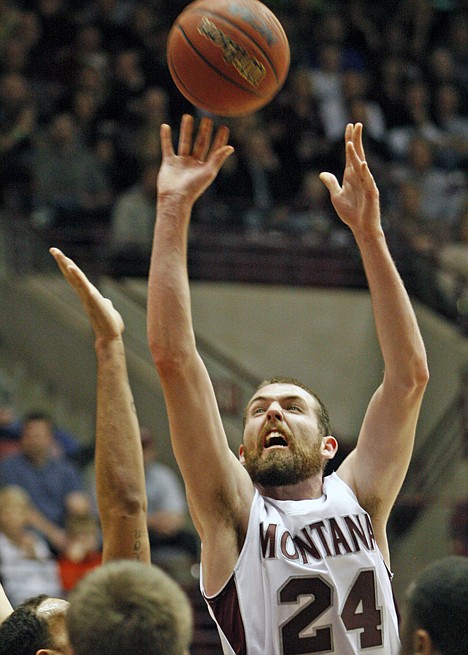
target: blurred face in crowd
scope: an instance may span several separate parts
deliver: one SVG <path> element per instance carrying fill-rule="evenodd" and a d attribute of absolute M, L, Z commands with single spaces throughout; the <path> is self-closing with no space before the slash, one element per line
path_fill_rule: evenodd
<path fill-rule="evenodd" d="M 44 419 L 26 421 L 21 434 L 21 449 L 23 454 L 34 462 L 39 465 L 45 463 L 50 456 L 53 446 L 54 440 L 52 427 L 49 421 Z"/>

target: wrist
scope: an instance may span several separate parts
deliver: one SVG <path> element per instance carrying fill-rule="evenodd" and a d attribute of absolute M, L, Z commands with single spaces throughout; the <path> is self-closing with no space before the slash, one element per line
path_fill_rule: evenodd
<path fill-rule="evenodd" d="M 353 231 L 353 235 L 356 242 L 359 247 L 360 244 L 364 245 L 381 242 L 385 242 L 385 233 L 380 225 L 373 228 L 357 229 Z"/>
<path fill-rule="evenodd" d="M 190 194 L 174 190 L 167 190 L 169 191 L 158 192 L 157 197 L 157 206 L 158 212 L 169 209 L 172 213 L 175 209 L 179 212 L 190 212 L 196 200 Z"/>
<path fill-rule="evenodd" d="M 124 355 L 124 347 L 122 335 L 98 335 L 95 339 L 95 349 L 97 357 L 107 358 L 110 355 L 120 354 Z"/>

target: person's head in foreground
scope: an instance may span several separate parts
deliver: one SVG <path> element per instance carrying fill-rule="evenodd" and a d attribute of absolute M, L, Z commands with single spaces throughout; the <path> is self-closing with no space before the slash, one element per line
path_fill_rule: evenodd
<path fill-rule="evenodd" d="M 24 604 L 18 608 L 4 622 L 0 628 L 0 655 L 118 655 L 133 653 L 140 655 L 188 655 L 192 631 L 192 611 L 187 597 L 179 585 L 158 567 L 129 560 L 120 560 L 108 563 L 94 570 L 79 582 L 69 597 L 69 602 L 41 597 L 33 600 L 30 608 Z"/>
<path fill-rule="evenodd" d="M 468 651 L 467 611 L 468 607 L 468 558 L 459 556 L 450 556 L 436 561 L 425 568 L 409 587 L 406 612 L 401 631 L 402 655 L 466 655 Z"/>
<path fill-rule="evenodd" d="M 334 437 L 330 436 L 330 429 L 328 412 L 322 402 L 314 392 L 300 381 L 289 377 L 274 377 L 261 383 L 247 405 L 244 415 L 244 426 L 243 443 L 240 449 L 240 457 L 253 482 L 263 487 L 280 486 L 295 484 L 313 476 L 322 474 L 326 462 L 336 454 L 337 443 Z"/>

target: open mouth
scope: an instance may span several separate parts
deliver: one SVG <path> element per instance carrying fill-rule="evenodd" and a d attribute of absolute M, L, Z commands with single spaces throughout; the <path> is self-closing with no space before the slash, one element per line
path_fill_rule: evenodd
<path fill-rule="evenodd" d="M 288 447 L 288 442 L 283 434 L 277 431 L 272 431 L 265 436 L 264 443 L 264 448 L 266 449 L 274 447 Z"/>

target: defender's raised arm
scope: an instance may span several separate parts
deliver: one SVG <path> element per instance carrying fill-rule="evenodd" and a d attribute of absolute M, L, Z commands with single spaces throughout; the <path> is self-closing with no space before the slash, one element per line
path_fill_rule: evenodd
<path fill-rule="evenodd" d="M 94 332 L 97 363 L 97 393 L 95 458 L 97 502 L 103 535 L 103 562 L 123 558 L 133 558 L 146 563 L 150 563 L 150 552 L 146 514 L 146 494 L 143 459 L 138 420 L 128 379 L 124 345 L 122 336 L 124 325 L 121 316 L 114 308 L 111 301 L 103 296 L 73 261 L 56 248 L 52 248 L 51 252 L 65 278 L 78 295 L 87 314 Z"/>

